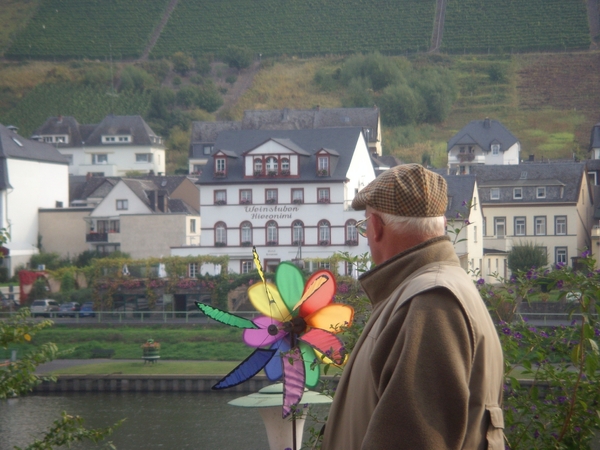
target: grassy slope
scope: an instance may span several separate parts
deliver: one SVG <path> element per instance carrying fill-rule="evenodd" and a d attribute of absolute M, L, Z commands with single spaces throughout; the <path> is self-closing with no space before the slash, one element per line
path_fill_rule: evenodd
<path fill-rule="evenodd" d="M 39 4 L 40 0 L 2 0 L 0 3 L 0 56 L 4 55 L 4 51 L 8 46 L 12 38 L 19 32 L 23 30 L 35 12 Z"/>

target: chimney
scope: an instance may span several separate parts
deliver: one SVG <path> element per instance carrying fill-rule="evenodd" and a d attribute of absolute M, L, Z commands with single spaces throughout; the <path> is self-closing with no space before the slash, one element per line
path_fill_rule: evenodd
<path fill-rule="evenodd" d="M 490 119 L 486 117 L 484 120 L 483 125 L 484 128 L 489 129 L 491 126 Z"/>
<path fill-rule="evenodd" d="M 63 119 L 63 116 L 61 115 L 59 115 L 57 121 L 57 123 L 60 123 L 58 124 L 62 123 Z"/>
<path fill-rule="evenodd" d="M 152 190 L 153 191 L 147 191 L 148 198 L 150 203 L 150 207 L 152 211 L 156 211 L 156 191 Z"/>
<path fill-rule="evenodd" d="M 530 154 L 529 157 L 529 162 L 534 162 L 535 158 L 535 155 L 534 154 Z"/>

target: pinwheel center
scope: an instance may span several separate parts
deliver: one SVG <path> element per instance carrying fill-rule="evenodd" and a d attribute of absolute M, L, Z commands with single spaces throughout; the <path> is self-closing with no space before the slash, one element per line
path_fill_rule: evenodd
<path fill-rule="evenodd" d="M 303 333 L 306 329 L 307 325 L 305 321 L 302 317 L 297 316 L 290 321 L 284 323 L 283 328 L 286 332 L 290 333 L 292 332 L 298 335 Z"/>
<path fill-rule="evenodd" d="M 272 324 L 268 326 L 267 330 L 269 335 L 274 336 L 275 336 L 278 334 L 279 330 L 277 326 L 273 324 Z"/>

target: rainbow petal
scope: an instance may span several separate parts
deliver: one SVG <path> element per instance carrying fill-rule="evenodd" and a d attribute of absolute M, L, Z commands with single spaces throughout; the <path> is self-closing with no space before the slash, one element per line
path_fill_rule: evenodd
<path fill-rule="evenodd" d="M 276 350 L 273 357 L 264 368 L 266 374 L 269 380 L 274 381 L 281 379 L 283 375 L 283 370 L 282 355 L 285 356 L 289 352 L 290 348 L 290 343 L 289 339 L 285 338 L 272 345 L 271 349 Z"/>
<path fill-rule="evenodd" d="M 302 271 L 294 264 L 287 262 L 282 262 L 277 267 L 275 275 L 275 283 L 284 302 L 290 311 L 294 308 L 295 305 L 301 297 L 304 289 L 305 283 L 304 277 Z"/>
<path fill-rule="evenodd" d="M 256 283 L 248 288 L 248 296 L 252 304 L 258 311 L 266 316 L 271 317 L 282 322 L 290 319 L 291 315 L 289 310 L 283 301 L 275 285 L 271 283 L 266 283 L 266 289 L 264 283 Z"/>
<path fill-rule="evenodd" d="M 283 406 L 282 417 L 285 418 L 291 414 L 293 407 L 298 405 L 303 394 L 305 382 L 305 368 L 299 347 L 295 346 L 286 354 L 282 356 L 284 377 L 283 400 Z"/>
<path fill-rule="evenodd" d="M 332 360 L 336 364 L 342 364 L 345 357 L 345 351 L 343 342 L 336 336 L 334 334 L 327 331 L 315 328 L 310 330 L 299 338 L 302 341 L 308 344 L 312 347 Z"/>
<path fill-rule="evenodd" d="M 270 346 L 275 342 L 283 338 L 287 333 L 280 329 L 282 323 L 270 317 L 261 316 L 253 320 L 253 322 L 259 329 L 245 329 L 243 333 L 243 339 L 245 344 L 252 347 L 266 347 Z M 277 334 L 273 335 L 269 334 L 268 327 L 272 325 L 276 326 L 279 330 Z"/>
<path fill-rule="evenodd" d="M 300 347 L 305 368 L 305 385 L 310 388 L 316 387 L 319 381 L 320 375 L 320 364 L 314 364 L 315 362 L 319 362 L 313 348 L 303 342 L 299 342 L 299 347 Z"/>
<path fill-rule="evenodd" d="M 235 386 L 244 382 L 256 375 L 271 359 L 275 351 L 271 349 L 261 349 L 257 349 L 228 374 L 211 388 L 215 390 L 223 389 Z"/>
<path fill-rule="evenodd" d="M 353 320 L 354 310 L 351 306 L 343 304 L 335 303 L 321 308 L 305 318 L 308 327 L 317 328 L 335 333 L 342 331 L 340 327 L 346 327 L 350 326 Z"/>
<path fill-rule="evenodd" d="M 308 280 L 302 297 L 298 303 L 294 306 L 294 310 L 300 308 L 299 315 L 302 317 L 306 317 L 329 304 L 332 303 L 336 290 L 336 285 L 334 277 L 331 272 L 325 270 L 321 270 L 314 273 Z"/>

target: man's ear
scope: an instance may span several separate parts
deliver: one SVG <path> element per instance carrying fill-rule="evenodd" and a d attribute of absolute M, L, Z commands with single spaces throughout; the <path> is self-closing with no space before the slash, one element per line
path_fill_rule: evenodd
<path fill-rule="evenodd" d="M 384 232 L 384 226 L 383 221 L 379 215 L 375 214 L 371 214 L 372 216 L 371 224 L 370 225 L 373 229 L 372 235 L 375 241 L 378 242 L 382 240 Z"/>

